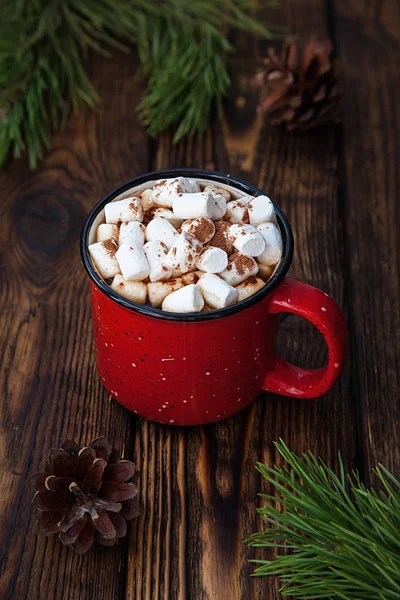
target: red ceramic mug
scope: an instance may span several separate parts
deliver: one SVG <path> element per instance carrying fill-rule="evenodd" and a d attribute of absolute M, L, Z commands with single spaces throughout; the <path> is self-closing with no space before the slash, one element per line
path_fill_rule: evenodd
<path fill-rule="evenodd" d="M 333 300 L 324 292 L 286 276 L 293 256 L 293 237 L 289 224 L 278 206 L 274 206 L 282 234 L 284 248 L 282 260 L 267 284 L 257 293 L 241 302 L 227 308 L 189 315 L 164 312 L 146 305 L 138 305 L 115 293 L 101 278 L 93 266 L 86 246 L 94 241 L 95 228 L 103 219 L 103 206 L 128 190 L 141 191 L 158 179 L 183 176 L 214 182 L 236 193 L 258 195 L 264 193 L 254 187 L 228 175 L 198 170 L 180 169 L 146 174 L 135 178 L 118 187 L 95 206 L 86 220 L 81 239 L 82 261 L 89 275 L 97 368 L 107 390 L 125 407 L 144 418 L 172 425 L 198 425 L 218 421 L 235 413 L 248 405 L 263 391 L 300 398 L 314 398 L 322 395 L 334 385 L 343 369 L 347 352 L 347 329 L 342 312 Z M 303 369 L 290 364 L 277 355 L 276 346 L 280 312 L 297 314 L 309 320 L 324 336 L 329 349 L 328 365 L 315 370 Z"/>

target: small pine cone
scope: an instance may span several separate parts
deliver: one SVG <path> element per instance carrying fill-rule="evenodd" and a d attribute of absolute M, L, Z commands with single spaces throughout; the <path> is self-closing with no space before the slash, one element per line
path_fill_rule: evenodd
<path fill-rule="evenodd" d="M 339 122 L 339 98 L 337 82 L 337 64 L 332 58 L 333 51 L 331 42 L 327 40 L 321 43 L 312 38 L 305 45 L 301 54 L 294 39 L 289 37 L 285 41 L 280 59 L 276 54 L 273 48 L 268 49 L 268 57 L 264 61 L 265 69 L 257 74 L 254 80 L 255 85 L 264 87 L 265 95 L 259 106 L 259 111 L 268 115 L 272 125 L 284 125 L 289 131 L 311 129 L 331 121 Z"/>
<path fill-rule="evenodd" d="M 48 536 L 58 533 L 62 543 L 73 548 L 78 554 L 84 554 L 95 542 L 112 547 L 118 539 L 124 537 L 127 532 L 126 522 L 132 520 L 140 514 L 137 483 L 138 478 L 134 463 L 120 459 L 120 454 L 108 441 L 105 437 L 100 437 L 92 442 L 88 447 L 81 448 L 71 440 L 64 441 L 60 449 L 50 449 L 44 472 L 39 472 L 28 478 L 27 483 L 36 493 L 32 501 L 37 514 L 37 531 L 39 535 Z"/>

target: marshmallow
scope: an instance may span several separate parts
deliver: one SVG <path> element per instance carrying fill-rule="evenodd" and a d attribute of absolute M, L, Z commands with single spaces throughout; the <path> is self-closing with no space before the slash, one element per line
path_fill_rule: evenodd
<path fill-rule="evenodd" d="M 219 248 L 213 247 L 208 247 L 201 253 L 196 262 L 196 266 L 199 270 L 210 273 L 219 273 L 223 271 L 227 268 L 228 262 L 228 256 L 226 252 Z"/>
<path fill-rule="evenodd" d="M 116 258 L 116 254 L 118 247 L 114 239 L 109 239 L 102 242 L 98 242 L 90 245 L 88 247 L 89 252 L 101 276 L 106 279 L 114 276 L 120 273 L 120 268 Z"/>
<path fill-rule="evenodd" d="M 214 205 L 212 218 L 213 220 L 217 220 L 221 219 L 225 216 L 227 208 L 227 203 L 225 198 L 222 194 L 218 194 L 213 196 L 214 201 Z"/>
<path fill-rule="evenodd" d="M 249 223 L 248 206 L 253 197 L 247 196 L 245 196 L 247 197 L 240 198 L 227 203 L 226 207 L 226 211 L 225 218 L 231 223 Z"/>
<path fill-rule="evenodd" d="M 132 246 L 128 244 L 121 245 L 116 253 L 116 257 L 118 261 L 124 279 L 128 281 L 133 280 L 139 281 L 145 279 L 149 274 L 149 266 L 145 254 L 140 246 Z"/>
<path fill-rule="evenodd" d="M 117 225 L 103 223 L 98 226 L 97 233 L 97 242 L 102 242 L 108 239 L 112 239 L 118 243 L 119 233 L 119 229 Z"/>
<path fill-rule="evenodd" d="M 187 273 L 183 274 L 181 277 L 185 285 L 194 284 L 196 284 L 201 276 L 204 274 L 202 271 L 197 270 Z"/>
<path fill-rule="evenodd" d="M 182 219 L 190 219 L 200 217 L 204 217 L 213 218 L 215 203 L 212 195 L 206 192 L 198 192 L 196 193 L 181 193 L 175 196 L 174 196 L 172 205 L 175 216 Z"/>
<path fill-rule="evenodd" d="M 128 299 L 139 304 L 145 304 L 147 296 L 147 285 L 140 281 L 127 281 L 120 275 L 116 275 L 111 285 L 111 288 L 118 293 Z"/>
<path fill-rule="evenodd" d="M 146 189 L 141 193 L 139 197 L 142 208 L 144 213 L 145 213 L 151 208 L 154 206 L 154 202 L 153 193 L 151 189 Z"/>
<path fill-rule="evenodd" d="M 177 219 L 172 211 L 166 208 L 160 207 L 152 207 L 145 215 L 146 222 L 150 222 L 153 219 L 159 217 L 163 218 L 169 221 L 174 228 L 178 228 L 182 225 L 183 221 L 182 219 Z"/>
<path fill-rule="evenodd" d="M 205 244 L 210 241 L 213 237 L 215 233 L 215 228 L 214 224 L 212 220 L 204 217 L 198 217 L 200 218 L 190 219 L 185 221 L 182 225 L 182 230 L 190 234 L 198 240 L 201 244 Z"/>
<path fill-rule="evenodd" d="M 204 299 L 209 306 L 214 309 L 217 309 L 229 306 L 237 301 L 238 294 L 235 288 L 230 285 L 215 274 L 205 273 L 199 280 L 198 285 L 201 289 Z"/>
<path fill-rule="evenodd" d="M 162 310 L 168 312 L 190 313 L 195 312 L 200 312 L 204 306 L 204 300 L 200 289 L 198 285 L 192 284 L 184 287 L 168 295 L 164 300 L 162 304 Z"/>
<path fill-rule="evenodd" d="M 260 256 L 265 249 L 266 244 L 263 235 L 256 228 L 251 225 L 243 224 L 244 225 L 234 224 L 229 229 L 228 236 L 233 245 L 238 251 L 247 256 Z"/>
<path fill-rule="evenodd" d="M 175 242 L 178 239 L 179 235 L 175 228 L 170 224 L 168 220 L 158 217 L 150 221 L 146 228 L 145 236 L 147 241 L 151 241 L 158 240 L 164 242 L 169 249 Z"/>
<path fill-rule="evenodd" d="M 172 274 L 172 269 L 164 264 L 168 251 L 167 247 L 163 242 L 155 240 L 148 242 L 144 245 L 143 250 L 146 256 L 149 266 L 150 271 L 149 276 L 151 282 L 165 280 L 169 279 Z"/>
<path fill-rule="evenodd" d="M 126 244 L 137 246 L 143 246 L 144 242 L 145 232 L 145 227 L 143 224 L 136 221 L 129 221 L 121 224 L 119 232 L 119 245 Z"/>
<path fill-rule="evenodd" d="M 215 227 L 215 234 L 207 246 L 217 247 L 225 251 L 229 256 L 233 251 L 233 246 L 229 240 L 227 235 L 230 225 L 227 221 L 217 221 L 214 223 Z"/>
<path fill-rule="evenodd" d="M 263 195 L 257 197 L 252 200 L 248 206 L 248 211 L 250 224 L 256 227 L 262 223 L 267 222 L 275 222 L 275 213 L 273 203 L 267 196 Z"/>
<path fill-rule="evenodd" d="M 170 208 L 172 207 L 174 198 L 179 194 L 184 192 L 191 193 L 196 191 L 197 187 L 193 186 L 189 180 L 183 177 L 177 177 L 179 178 L 159 180 L 153 185 L 153 196 L 155 205 Z"/>
<path fill-rule="evenodd" d="M 235 286 L 243 282 L 249 277 L 258 274 L 258 266 L 255 260 L 251 257 L 249 257 L 237 252 L 230 257 L 228 266 L 224 271 L 220 273 L 220 276 L 231 285 Z"/>
<path fill-rule="evenodd" d="M 148 283 L 147 287 L 149 300 L 153 307 L 159 307 L 162 305 L 163 301 L 168 295 L 177 290 L 184 287 L 184 282 L 179 278 L 163 282 L 156 282 Z"/>
<path fill-rule="evenodd" d="M 140 202 L 138 198 L 132 196 L 122 200 L 111 202 L 105 205 L 105 215 L 106 223 L 119 224 L 126 221 L 141 221 L 143 218 L 143 210 Z"/>
<path fill-rule="evenodd" d="M 261 289 L 265 284 L 263 280 L 255 276 L 251 276 L 242 283 L 235 288 L 238 294 L 238 302 L 239 302 L 251 296 Z"/>
<path fill-rule="evenodd" d="M 218 186 L 213 184 L 208 184 L 204 189 L 203 191 L 211 193 L 214 196 L 218 195 L 222 195 L 226 201 L 228 203 L 231 199 L 231 195 L 229 191 L 224 188 Z"/>
<path fill-rule="evenodd" d="M 189 177 L 189 181 L 191 188 L 191 192 L 200 192 L 201 190 L 201 188 L 199 184 L 195 179 L 190 179 Z"/>
<path fill-rule="evenodd" d="M 196 238 L 184 231 L 179 236 L 174 244 L 170 249 L 165 260 L 165 264 L 175 270 L 185 273 L 195 266 L 196 260 L 202 250 L 202 245 Z"/>
<path fill-rule="evenodd" d="M 261 277 L 266 283 L 270 278 L 274 270 L 274 267 L 265 265 L 264 264 L 258 263 L 259 270 L 258 273 L 259 277 Z"/>
<path fill-rule="evenodd" d="M 282 257 L 283 249 L 282 237 L 279 228 L 273 223 L 262 223 L 257 228 L 263 237 L 265 242 L 265 249 L 261 254 L 257 255 L 257 259 L 259 262 L 268 266 L 272 266 L 278 263 Z"/>

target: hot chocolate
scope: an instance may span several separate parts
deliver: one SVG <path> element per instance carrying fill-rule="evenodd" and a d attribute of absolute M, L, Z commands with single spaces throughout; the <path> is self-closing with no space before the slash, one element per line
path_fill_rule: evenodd
<path fill-rule="evenodd" d="M 189 313 L 213 310 L 226 307 L 241 301 L 259 291 L 270 278 L 282 255 L 283 245 L 272 202 L 266 195 L 254 196 L 232 197 L 230 192 L 221 186 L 182 177 L 156 181 L 152 188 L 130 194 L 126 192 L 105 206 L 103 223 L 98 224 L 95 242 L 87 247 L 97 271 L 117 293 L 139 304 L 147 303 L 166 312 Z"/>

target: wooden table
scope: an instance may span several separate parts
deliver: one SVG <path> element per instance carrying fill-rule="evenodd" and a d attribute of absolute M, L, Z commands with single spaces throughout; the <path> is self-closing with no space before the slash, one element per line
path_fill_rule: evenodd
<path fill-rule="evenodd" d="M 142 89 L 135 76 L 137 61 L 133 56 L 117 55 L 114 61 L 93 59 L 87 67 L 104 101 L 103 111 L 72 119 L 36 172 L 29 172 L 26 159 L 14 162 L 1 174 L 1 379 L 2 383 L 1 428 L 2 567 L 0 597 L 5 599 L 138 600 L 239 600 L 280 598 L 277 581 L 250 577 L 249 559 L 257 555 L 241 541 L 261 526 L 255 512 L 262 483 L 254 468 L 257 460 L 271 464 L 278 460 L 272 441 L 282 437 L 295 452 L 311 449 L 333 466 L 340 448 L 347 468 L 357 467 L 367 482 L 371 481 L 370 470 L 379 460 L 398 473 L 400 417 L 399 399 L 400 333 L 399 291 L 400 155 L 400 12 L 397 0 L 282 0 L 281 14 L 268 15 L 302 34 L 331 35 L 340 53 L 344 119 L 342 127 L 332 126 L 308 135 L 290 135 L 272 128 L 255 116 L 255 98 L 246 76 L 253 68 L 253 45 L 239 39 L 239 55 L 232 62 L 237 87 L 222 122 L 215 120 L 202 140 L 195 139 L 173 146 L 170 133 L 150 141 L 133 111 Z M 78 241 L 84 217 L 96 201 L 120 182 L 146 171 L 179 166 L 208 168 L 235 174 L 266 190 L 286 212 L 295 233 L 296 251 L 291 275 L 327 290 L 346 311 L 351 335 L 351 354 L 347 369 L 335 389 L 319 401 L 300 401 L 265 395 L 239 415 L 215 425 L 198 428 L 170 428 L 137 419 L 109 397 L 99 380 L 94 364 L 87 278 L 80 264 Z M 68 436 L 84 444 L 103 433 L 130 458 L 134 457 L 141 472 L 142 517 L 130 527 L 129 536 L 113 549 L 98 547 L 81 558 L 54 539 L 38 539 L 33 528 L 30 497 L 23 485 L 27 476 L 43 467 L 46 452 Z M 306 323 L 289 317 L 282 323 L 281 349 L 285 357 L 302 365 L 317 366 L 327 357 L 323 341 Z"/>

